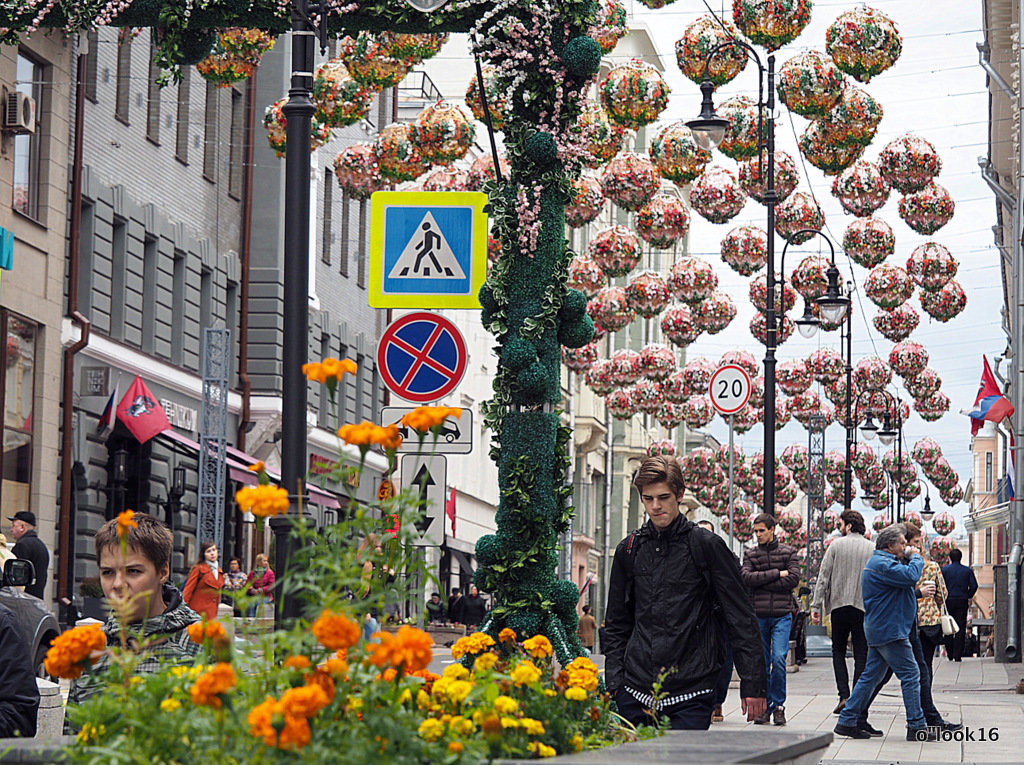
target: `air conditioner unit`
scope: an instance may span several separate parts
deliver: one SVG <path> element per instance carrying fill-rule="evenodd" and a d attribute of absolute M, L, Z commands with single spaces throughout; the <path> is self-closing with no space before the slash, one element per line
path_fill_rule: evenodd
<path fill-rule="evenodd" d="M 32 97 L 22 92 L 13 92 L 8 94 L 4 108 L 4 120 L 3 127 L 7 131 L 19 134 L 25 134 L 34 133 L 36 121 L 36 103 Z"/>

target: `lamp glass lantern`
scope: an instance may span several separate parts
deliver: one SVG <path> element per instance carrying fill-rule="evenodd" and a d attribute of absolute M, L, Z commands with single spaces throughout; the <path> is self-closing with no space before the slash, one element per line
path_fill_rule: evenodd
<path fill-rule="evenodd" d="M 127 460 L 127 450 L 120 448 L 113 453 L 113 473 L 112 477 L 114 482 L 124 484 L 127 480 L 126 474 Z"/>
<path fill-rule="evenodd" d="M 874 422 L 872 414 L 868 412 L 865 423 L 861 428 L 861 433 L 866 440 L 873 440 L 879 429 L 877 425 Z"/>
<path fill-rule="evenodd" d="M 701 83 L 702 101 L 700 115 L 695 119 L 690 120 L 686 123 L 692 133 L 697 144 L 702 148 L 709 151 L 715 148 L 721 143 L 730 124 L 728 120 L 716 113 L 712 97 L 714 90 L 714 85 L 708 78 Z"/>
<path fill-rule="evenodd" d="M 819 319 L 813 315 L 810 303 L 805 301 L 805 306 L 803 315 L 795 321 L 798 330 L 801 336 L 808 339 L 814 337 L 818 330 L 820 325 Z"/>
<path fill-rule="evenodd" d="M 176 495 L 179 499 L 184 495 L 185 490 L 186 471 L 184 465 L 177 465 L 172 472 L 171 494 Z"/>
<path fill-rule="evenodd" d="M 881 444 L 887 446 L 892 444 L 898 435 L 898 430 L 894 428 L 889 413 L 884 416 L 883 428 L 877 431 L 878 438 Z"/>
<path fill-rule="evenodd" d="M 449 0 L 405 0 L 407 4 L 416 10 L 425 13 L 434 11 L 440 8 L 446 4 Z"/>
<path fill-rule="evenodd" d="M 828 282 L 825 294 L 817 298 L 815 302 L 819 307 L 825 320 L 833 324 L 839 324 L 846 318 L 850 303 L 850 297 L 843 294 L 839 286 L 839 272 L 833 262 L 826 271 Z"/>

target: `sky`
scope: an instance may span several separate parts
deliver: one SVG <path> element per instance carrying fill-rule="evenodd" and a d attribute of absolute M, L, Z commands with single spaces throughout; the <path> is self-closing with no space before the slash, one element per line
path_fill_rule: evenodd
<path fill-rule="evenodd" d="M 930 239 L 946 245 L 959 262 L 957 277 L 968 297 L 966 309 L 948 324 L 937 323 L 921 310 L 916 293 L 910 301 L 922 320 L 911 336 L 931 353 L 929 365 L 942 377 L 942 390 L 951 400 L 950 411 L 936 423 L 927 423 L 914 412 L 904 426 L 905 450 L 925 434 L 937 440 L 965 487 L 971 471 L 970 420 L 958 411 L 972 408 L 985 354 L 991 359 L 1006 349 L 1006 337 L 1000 328 L 1002 299 L 998 249 L 994 247 L 995 199 L 980 175 L 977 158 L 987 156 L 988 96 L 985 73 L 978 64 L 977 43 L 983 41 L 981 4 L 940 0 L 929 4 L 927 14 L 918 0 L 879 0 L 870 4 L 894 20 L 903 38 L 903 53 L 894 66 L 865 84 L 853 82 L 871 94 L 885 109 L 875 140 L 862 157 L 873 162 L 889 140 L 912 131 L 934 144 L 944 164 L 937 182 L 947 188 L 956 202 L 955 217 L 930 238 L 916 234 L 898 217 L 898 192 L 875 214 L 888 222 L 896 236 L 896 253 L 887 261 L 903 267 L 912 249 Z M 762 360 L 765 348 L 752 338 L 747 327 L 755 309 L 747 299 L 748 281 L 720 261 L 719 240 L 737 224 L 765 225 L 766 208 L 750 199 L 736 219 L 719 226 L 692 214 L 689 244 L 691 252 L 715 264 L 721 287 L 735 298 L 739 313 L 730 326 L 718 335 L 702 337 L 688 349 L 688 359 L 704 356 L 717 360 L 727 350 L 746 349 Z M 681 74 L 675 63 L 674 45 L 687 25 L 708 10 L 696 0 L 681 0 L 654 11 L 633 0 L 625 0 L 634 18 L 646 24 L 662 59 L 672 96 L 659 124 L 696 117 L 700 107 L 700 89 Z M 854 264 L 840 251 L 843 232 L 852 219 L 831 194 L 831 179 L 809 164 L 801 165 L 795 139 L 809 123 L 780 104 L 776 126 L 777 146 L 796 159 L 801 179 L 797 190 L 812 192 L 826 214 L 826 232 L 837 246 L 837 263 L 845 278 L 862 286 L 868 270 Z M 796 40 L 776 52 L 777 69 L 789 58 L 810 49 L 825 50 L 825 31 L 837 16 L 856 5 L 848 2 L 815 2 L 809 24 Z M 874 354 L 886 359 L 893 344 L 881 336 L 870 322 L 877 309 L 861 291 L 853 296 L 853 362 Z M 839 349 L 839 332 L 819 333 L 810 341 L 795 334 L 776 352 L 779 360 L 803 358 L 819 346 Z M 757 68 L 750 64 L 734 81 L 716 92 L 715 104 L 740 93 L 757 98 Z M 776 435 L 778 451 L 791 443 L 807 443 L 807 431 L 794 420 Z M 814 240 L 786 252 L 786 272 L 790 272 L 803 256 L 828 247 Z M 760 425 L 737 437 L 737 443 L 749 454 L 762 449 L 763 431 Z M 844 450 L 844 430 L 836 423 L 826 430 L 826 449 Z M 728 441 L 728 426 L 717 417 L 709 429 L 721 441 Z M 715 13 L 731 17 L 731 3 L 708 0 Z M 713 162 L 735 171 L 737 163 L 715 151 Z M 909 403 L 912 399 L 895 376 L 892 391 Z M 932 508 L 946 509 L 932 486 Z M 952 510 L 959 522 L 968 508 L 962 503 Z M 777 238 L 777 264 L 783 241 Z M 919 510 L 920 498 L 908 506 Z"/>

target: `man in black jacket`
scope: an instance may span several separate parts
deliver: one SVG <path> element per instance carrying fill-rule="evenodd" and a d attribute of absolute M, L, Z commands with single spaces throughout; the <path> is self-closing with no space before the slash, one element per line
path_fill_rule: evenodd
<path fill-rule="evenodd" d="M 34 513 L 27 511 L 21 511 L 8 519 L 12 521 L 12 535 L 17 541 L 12 551 L 18 558 L 31 561 L 33 565 L 35 578 L 32 584 L 26 586 L 25 592 L 38 598 L 43 599 L 49 562 L 49 553 L 44 544 L 38 537 L 35 530 L 36 520 Z"/>
<path fill-rule="evenodd" d="M 9 738 L 17 736 L 31 738 L 36 735 L 37 715 L 40 698 L 26 641 L 22 634 L 15 613 L 0 603 L 0 738 Z"/>
<path fill-rule="evenodd" d="M 961 628 L 954 636 L 947 639 L 947 656 L 952 660 L 960 662 L 964 653 L 968 605 L 978 589 L 978 584 L 973 570 L 961 563 L 962 553 L 958 548 L 950 552 L 950 562 L 942 568 L 942 573 L 948 592 L 946 604 L 949 613 Z"/>
<path fill-rule="evenodd" d="M 645 459 L 633 480 L 649 518 L 640 529 L 618 544 L 610 573 L 604 645 L 606 685 L 623 717 L 635 724 L 651 724 L 653 711 L 667 718 L 673 729 L 709 729 L 714 702 L 714 688 L 724 657 L 720 621 L 728 628 L 735 661 L 741 680 L 741 705 L 749 721 L 765 712 L 765 669 L 756 618 L 746 596 L 735 560 L 723 541 L 687 520 L 679 511 L 685 485 L 675 458 L 658 456 Z M 654 700 L 654 686 L 664 671 L 659 700 Z"/>

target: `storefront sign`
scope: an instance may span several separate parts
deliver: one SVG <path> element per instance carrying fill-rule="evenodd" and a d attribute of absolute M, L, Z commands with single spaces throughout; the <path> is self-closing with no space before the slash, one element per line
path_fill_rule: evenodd
<path fill-rule="evenodd" d="M 109 392 L 110 367 L 84 367 L 82 370 L 81 395 L 86 396 L 107 396 Z M 119 402 L 114 402 L 115 406 Z"/>
<path fill-rule="evenodd" d="M 334 472 L 338 466 L 338 462 L 324 455 L 318 454 L 314 452 L 309 455 L 309 469 L 311 474 L 316 475 L 325 475 Z"/>
<path fill-rule="evenodd" d="M 161 399 L 160 403 L 171 425 L 192 432 L 196 431 L 197 409 L 190 408 L 167 399 Z"/>

